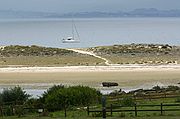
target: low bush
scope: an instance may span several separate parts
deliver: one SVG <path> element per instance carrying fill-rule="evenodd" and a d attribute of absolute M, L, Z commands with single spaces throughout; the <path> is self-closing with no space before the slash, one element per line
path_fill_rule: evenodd
<path fill-rule="evenodd" d="M 175 100 L 176 103 L 180 103 L 180 97 L 177 97 Z"/>
<path fill-rule="evenodd" d="M 66 109 L 67 108 L 70 106 L 86 106 L 90 104 L 95 104 L 100 103 L 100 101 L 101 93 L 95 89 L 89 87 L 83 86 L 63 87 L 65 86 L 60 85 L 58 86 L 54 86 L 48 90 L 48 91 L 44 93 L 40 100 L 45 104 L 46 108 L 50 111 L 54 111 L 64 109 L 66 105 Z"/>
<path fill-rule="evenodd" d="M 123 112 L 122 112 L 117 115 L 120 117 L 125 117 L 125 113 Z"/>
<path fill-rule="evenodd" d="M 92 113 L 92 117 L 102 117 L 102 112 L 94 112 L 96 113 Z"/>
<path fill-rule="evenodd" d="M 0 101 L 1 105 L 3 103 L 7 105 L 9 105 L 13 103 L 23 104 L 26 100 L 27 101 L 30 96 L 31 95 L 29 95 L 24 91 L 23 91 L 21 87 L 13 87 L 15 88 L 5 89 L 4 89 L 2 93 L 0 95 Z"/>
<path fill-rule="evenodd" d="M 124 106 L 134 106 L 135 105 L 135 101 L 130 97 L 126 97 L 121 100 L 121 105 Z"/>

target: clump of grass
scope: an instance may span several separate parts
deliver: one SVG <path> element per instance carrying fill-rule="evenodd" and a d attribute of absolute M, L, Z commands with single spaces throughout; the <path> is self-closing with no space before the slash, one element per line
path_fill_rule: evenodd
<path fill-rule="evenodd" d="M 94 112 L 96 113 L 92 113 L 92 117 L 102 117 L 102 113 L 100 112 Z"/>
<path fill-rule="evenodd" d="M 123 112 L 122 112 L 118 114 L 118 117 L 125 117 L 125 113 Z"/>
<path fill-rule="evenodd" d="M 133 97 L 124 97 L 126 98 L 122 98 L 124 99 L 120 102 L 122 106 L 134 106 L 135 105 L 135 101 L 131 98 Z"/>
<path fill-rule="evenodd" d="M 177 97 L 175 100 L 176 103 L 180 103 L 180 97 Z"/>

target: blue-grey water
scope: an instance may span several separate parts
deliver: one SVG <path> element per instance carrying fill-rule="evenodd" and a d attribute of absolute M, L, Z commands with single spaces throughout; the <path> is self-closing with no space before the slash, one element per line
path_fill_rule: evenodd
<path fill-rule="evenodd" d="M 72 32 L 72 19 L 11 19 L 7 20 L 3 19 L 0 20 L 0 45 L 13 45 L 17 44 L 22 45 L 38 45 L 56 47 L 88 47 L 97 46 L 118 44 L 141 43 L 156 43 L 165 44 L 180 45 L 180 18 L 106 18 L 98 19 L 92 18 L 94 19 L 74 19 L 77 29 L 79 33 L 81 42 L 80 43 L 66 44 L 61 43 L 61 39 L 68 37 L 66 36 L 71 36 Z"/>

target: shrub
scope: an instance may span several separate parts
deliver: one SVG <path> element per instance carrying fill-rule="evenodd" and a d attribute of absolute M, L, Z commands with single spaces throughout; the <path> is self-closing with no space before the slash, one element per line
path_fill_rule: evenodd
<path fill-rule="evenodd" d="M 5 115 L 8 116 L 12 116 L 13 114 L 12 108 L 13 107 L 9 106 L 5 109 Z"/>
<path fill-rule="evenodd" d="M 102 112 L 94 112 L 93 114 L 92 112 L 92 117 L 102 117 Z"/>
<path fill-rule="evenodd" d="M 180 97 L 177 97 L 175 100 L 175 102 L 180 103 Z"/>
<path fill-rule="evenodd" d="M 44 93 L 41 99 L 42 103 L 44 103 L 46 107 L 49 111 L 61 110 L 62 109 L 66 106 L 66 107 L 73 106 L 85 106 L 90 104 L 99 103 L 100 99 L 101 93 L 95 89 L 89 87 L 81 86 L 65 87 L 61 85 L 57 86 L 54 86 L 48 90 L 48 91 Z"/>
<path fill-rule="evenodd" d="M 31 96 L 27 94 L 25 94 L 27 93 L 20 88 L 22 87 L 13 87 L 15 88 L 5 89 L 4 89 L 2 93 L 0 95 L 1 103 L 8 103 L 17 102 L 23 104 L 23 102 L 27 101 L 27 99 Z"/>
<path fill-rule="evenodd" d="M 15 108 L 15 112 L 17 116 L 18 114 L 18 117 L 21 117 L 24 113 L 24 111 L 23 106 L 18 106 Z"/>
<path fill-rule="evenodd" d="M 73 53 L 75 52 L 64 49 L 57 48 L 43 47 L 34 45 L 30 46 L 26 46 L 14 45 L 9 45 L 11 46 L 7 46 L 3 49 L 5 50 L 0 50 L 0 54 L 3 56 L 7 57 L 14 56 L 49 56 L 58 55 L 62 55 L 75 54 Z"/>
<path fill-rule="evenodd" d="M 130 97 L 126 97 L 122 99 L 124 100 L 121 101 L 121 105 L 124 106 L 134 106 L 135 104 L 134 100 Z"/>
<path fill-rule="evenodd" d="M 51 116 L 53 115 L 50 115 L 48 111 L 46 110 L 43 111 L 45 112 L 40 113 L 39 117 L 40 116 L 44 117 Z"/>
<path fill-rule="evenodd" d="M 151 89 L 154 89 L 156 91 L 160 91 L 161 89 L 161 87 L 157 85 L 158 86 L 155 86 Z"/>
<path fill-rule="evenodd" d="M 180 87 L 176 86 L 168 86 L 167 89 L 169 91 L 175 91 L 180 89 Z"/>
<path fill-rule="evenodd" d="M 31 98 L 32 99 L 28 99 L 27 103 L 26 101 L 26 106 L 30 107 L 31 109 L 32 107 L 32 109 L 28 110 L 28 112 L 37 112 L 37 110 L 35 110 L 35 109 L 44 109 L 44 105 L 39 99 Z M 33 108 L 34 108 L 36 108 L 34 109 Z"/>
<path fill-rule="evenodd" d="M 122 112 L 121 113 L 120 112 L 118 116 L 121 117 L 125 117 L 125 114 L 126 113 Z"/>

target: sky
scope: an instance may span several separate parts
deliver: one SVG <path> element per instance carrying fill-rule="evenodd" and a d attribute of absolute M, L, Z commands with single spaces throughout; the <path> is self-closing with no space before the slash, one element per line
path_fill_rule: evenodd
<path fill-rule="evenodd" d="M 122 11 L 130 11 L 139 8 L 155 8 L 163 10 L 176 9 L 180 9 L 180 0 L 0 0 L 0 10 L 15 10 L 20 11 L 18 10 L 25 11 L 32 11 L 51 12 L 61 13 L 78 12 L 82 12 L 101 11 L 109 12 Z"/>

